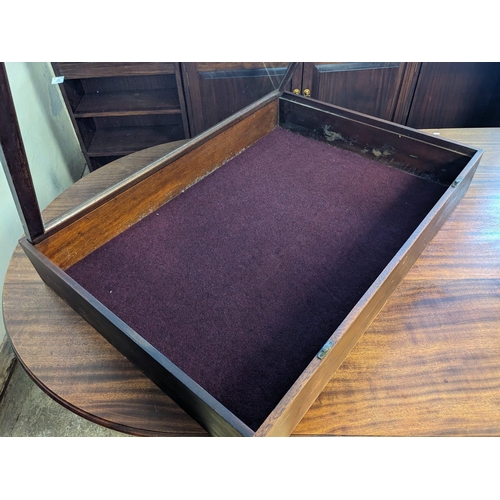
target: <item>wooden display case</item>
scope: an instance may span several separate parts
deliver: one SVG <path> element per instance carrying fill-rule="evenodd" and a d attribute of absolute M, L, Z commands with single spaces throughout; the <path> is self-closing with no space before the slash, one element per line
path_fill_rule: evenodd
<path fill-rule="evenodd" d="M 290 434 L 429 242 L 465 194 L 479 162 L 482 151 L 388 122 L 283 91 L 286 78 L 280 88 L 114 187 L 39 230 L 37 225 L 19 242 L 44 281 L 207 430 L 215 436 L 285 436 Z M 121 289 L 126 291 L 114 303 Z"/>

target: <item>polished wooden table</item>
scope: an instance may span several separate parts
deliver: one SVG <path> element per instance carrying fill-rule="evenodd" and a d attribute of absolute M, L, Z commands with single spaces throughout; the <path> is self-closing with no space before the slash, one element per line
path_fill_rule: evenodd
<path fill-rule="evenodd" d="M 432 131 L 450 139 L 484 149 L 485 153 L 467 194 L 438 234 L 424 252 L 295 430 L 294 435 L 432 436 L 437 435 L 500 435 L 500 129 L 445 129 Z M 19 361 L 38 385 L 63 406 L 96 423 L 131 434 L 165 436 L 207 436 L 206 432 L 45 285 L 18 246 L 11 260 L 4 286 L 4 316 L 7 329 Z M 121 159 L 100 169 L 79 181 L 60 196 L 43 212 L 47 221 L 168 151 L 172 145 L 162 145 Z"/>

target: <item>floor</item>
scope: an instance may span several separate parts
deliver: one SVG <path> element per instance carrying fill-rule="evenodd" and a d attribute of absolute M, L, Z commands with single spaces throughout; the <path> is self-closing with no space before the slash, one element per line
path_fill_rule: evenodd
<path fill-rule="evenodd" d="M 16 362 L 7 386 L 0 400 L 0 437 L 122 437 L 126 435 L 97 425 L 86 420 L 66 409 L 46 395 L 40 388 L 33 383 L 20 364 Z"/>

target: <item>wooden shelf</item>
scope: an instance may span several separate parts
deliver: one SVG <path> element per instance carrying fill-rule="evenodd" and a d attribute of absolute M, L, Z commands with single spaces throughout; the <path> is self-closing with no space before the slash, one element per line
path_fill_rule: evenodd
<path fill-rule="evenodd" d="M 190 138 L 190 134 L 180 64 L 175 62 L 137 63 L 133 62 L 103 63 L 88 62 L 82 63 L 53 63 L 55 75 L 64 76 L 64 81 L 60 87 L 90 172 L 117 158 L 157 145 Z"/>
<path fill-rule="evenodd" d="M 97 62 L 79 63 L 61 62 L 57 64 L 58 74 L 63 76 L 67 79 L 80 79 L 91 78 L 125 76 L 152 75 L 165 74 L 175 74 L 175 63 L 113 63 Z"/>
<path fill-rule="evenodd" d="M 97 130 L 87 151 L 89 157 L 112 156 L 122 156 L 128 154 L 153 146 L 173 141 L 184 139 L 183 129 L 182 125 L 175 125 L 173 126 L 139 127 L 106 128 Z"/>
<path fill-rule="evenodd" d="M 85 94 L 74 113 L 75 118 L 81 118 L 99 116 L 122 116 L 152 114 L 181 114 L 181 109 L 179 103 L 178 94 L 176 89 L 164 89 L 160 90 L 148 90 L 126 91 L 94 93 Z"/>

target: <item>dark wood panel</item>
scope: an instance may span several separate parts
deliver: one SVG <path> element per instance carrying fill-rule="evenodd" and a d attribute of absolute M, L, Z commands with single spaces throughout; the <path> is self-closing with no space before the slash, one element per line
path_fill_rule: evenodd
<path fill-rule="evenodd" d="M 263 70 L 275 68 L 286 68 L 289 63 L 283 62 L 197 62 L 196 67 L 197 71 L 204 72 L 214 72 L 218 73 L 227 71 L 229 77 L 234 72 L 250 70 L 252 71 L 257 70 Z M 276 84 L 279 85 L 281 77 L 276 77 Z"/>
<path fill-rule="evenodd" d="M 124 156 L 97 156 L 95 157 L 91 157 L 90 160 L 91 161 L 93 166 L 93 170 L 100 168 L 123 157 Z"/>
<path fill-rule="evenodd" d="M 95 121 L 91 118 L 80 119 L 76 121 L 73 115 L 72 118 L 74 120 L 78 136 L 81 142 L 82 149 L 85 153 L 87 160 L 88 158 L 88 149 L 91 143 L 95 133 L 96 129 Z"/>
<path fill-rule="evenodd" d="M 81 83 L 83 90 L 87 93 L 129 91 L 154 90 L 171 89 L 177 89 L 175 74 L 162 74 L 160 75 L 122 76 L 105 77 L 82 79 L 76 81 Z M 74 82 L 75 80 L 69 80 L 70 83 Z"/>
<path fill-rule="evenodd" d="M 196 135 L 211 127 L 272 91 L 277 89 L 288 67 L 288 63 L 183 63 L 182 65 L 187 98 L 191 131 L 192 135 Z"/>
<path fill-rule="evenodd" d="M 178 93 L 179 105 L 181 110 L 181 114 L 184 131 L 184 138 L 190 138 L 191 134 L 189 125 L 188 112 L 186 102 L 184 85 L 182 77 L 182 72 L 180 63 L 176 61 L 175 66 L 175 76 L 176 86 Z"/>
<path fill-rule="evenodd" d="M 181 115 L 174 113 L 175 114 L 168 113 L 170 114 L 143 114 L 121 115 L 95 116 L 93 120 L 97 129 L 113 128 L 136 127 L 172 126 L 181 124 Z"/>
<path fill-rule="evenodd" d="M 302 81 L 303 77 L 304 65 L 306 63 L 300 62 L 296 67 L 294 72 L 293 73 L 290 84 L 283 90 L 292 92 L 298 88 L 299 92 L 302 87 Z"/>
<path fill-rule="evenodd" d="M 85 62 L 81 63 L 69 62 L 60 62 L 55 63 L 58 75 L 62 75 L 67 79 L 74 79 L 121 76 L 146 75 L 153 75 L 167 73 L 173 74 L 175 70 L 174 63 L 163 62 L 159 63 L 129 62 L 118 63 L 114 62 L 110 63 L 102 62 Z"/>
<path fill-rule="evenodd" d="M 16 205 L 17 210 L 21 219 L 25 233 L 33 240 L 44 233 L 43 222 L 22 138 L 4 62 L 0 64 L 0 159 Z"/>
<path fill-rule="evenodd" d="M 59 85 L 62 94 L 65 99 L 68 106 L 68 110 L 75 110 L 78 106 L 82 99 L 85 93 L 85 91 L 80 80 L 69 80 Z"/>
<path fill-rule="evenodd" d="M 76 120 L 73 112 L 81 101 L 85 92 L 84 91 L 80 80 L 69 80 L 59 86 L 62 96 L 67 108 L 69 116 L 79 142 L 86 163 L 91 173 L 95 169 L 93 164 L 87 153 L 87 148 L 95 131 L 95 125 L 90 119 L 80 120 Z M 52 63 L 53 69 L 56 75 L 59 74 L 55 63 Z"/>
<path fill-rule="evenodd" d="M 359 63 L 304 63 L 304 73 L 302 87 L 302 92 L 309 88 L 313 98 L 370 115 L 393 121 L 400 97 L 407 102 L 411 95 L 413 81 L 415 77 L 411 63 L 389 63 L 385 62 L 377 63 L 373 62 L 369 63 L 357 62 Z M 405 85 L 402 94 L 403 82 L 406 76 L 411 80 Z"/>
<path fill-rule="evenodd" d="M 459 62 L 451 63 L 441 62 L 439 63 L 423 63 L 407 123 L 408 126 L 419 128 L 448 127 L 452 128 L 498 126 L 500 115 L 500 63 L 465 63 Z"/>
<path fill-rule="evenodd" d="M 411 106 L 414 94 L 421 68 L 421 63 L 410 62 L 406 64 L 406 69 L 402 82 L 395 110 L 392 119 L 393 122 L 401 124 L 406 124 Z"/>

